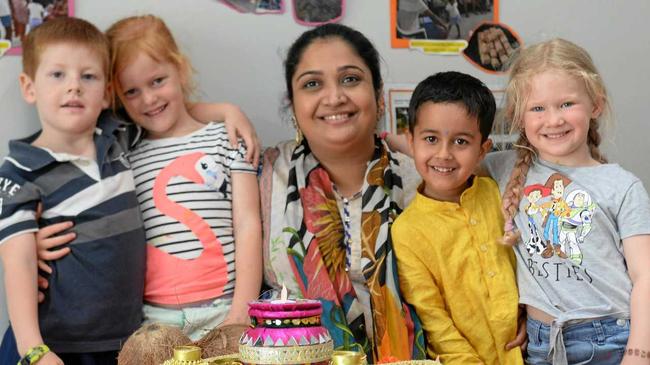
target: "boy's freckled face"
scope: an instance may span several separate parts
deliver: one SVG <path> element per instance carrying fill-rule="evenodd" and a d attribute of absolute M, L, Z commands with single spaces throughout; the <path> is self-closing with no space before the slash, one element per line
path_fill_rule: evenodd
<path fill-rule="evenodd" d="M 423 179 L 425 185 L 423 194 L 436 200 L 458 202 L 461 194 L 467 187 L 467 181 L 490 148 L 492 143 L 488 140 L 482 143 L 477 117 L 469 116 L 466 109 L 461 103 L 441 103 L 425 102 L 418 108 L 416 116 L 417 122 L 409 139 L 413 152 L 416 169 Z"/>
<path fill-rule="evenodd" d="M 23 96 L 27 102 L 36 104 L 44 133 L 79 135 L 93 132 L 100 112 L 109 106 L 109 95 L 104 67 L 101 57 L 90 48 L 75 44 L 63 42 L 47 46 L 40 56 L 40 60 L 33 79 L 23 73 L 20 78 Z"/>

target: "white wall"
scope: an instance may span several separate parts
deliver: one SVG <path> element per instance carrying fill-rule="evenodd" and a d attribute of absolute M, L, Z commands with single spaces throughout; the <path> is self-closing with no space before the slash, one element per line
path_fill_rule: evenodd
<path fill-rule="evenodd" d="M 294 135 L 291 129 L 278 115 L 284 90 L 282 62 L 284 53 L 292 41 L 306 28 L 293 22 L 290 3 L 286 14 L 257 16 L 237 13 L 214 0 L 142 0 L 134 1 L 76 0 L 77 16 L 90 20 L 103 29 L 119 18 L 129 15 L 151 13 L 161 16 L 172 29 L 181 45 L 193 62 L 203 99 L 214 101 L 229 101 L 240 105 L 254 123 L 265 145 L 270 145 Z M 615 132 L 607 135 L 608 140 L 605 150 L 608 156 L 641 177 L 646 187 L 650 188 L 649 135 L 646 119 L 650 80 L 650 33 L 645 23 L 650 17 L 650 3 L 646 0 L 629 0 L 622 2 L 603 0 L 501 0 L 500 19 L 519 33 L 525 44 L 562 36 L 581 45 L 591 53 L 609 88 L 615 114 Z M 358 28 L 374 42 L 383 58 L 385 83 L 414 83 L 437 71 L 456 70 L 476 75 L 489 85 L 498 85 L 504 81 L 503 77 L 491 76 L 478 71 L 460 56 L 432 56 L 406 50 L 390 48 L 388 0 L 347 0 L 347 11 L 343 23 Z M 17 85 L 17 76 L 20 71 L 20 57 L 6 56 L 0 59 L 0 110 L 3 116 L 0 122 L 0 157 L 7 154 L 7 141 L 35 131 L 38 126 L 35 112 L 22 102 Z M 0 330 L 6 326 L 4 295 L 0 295 Z"/>

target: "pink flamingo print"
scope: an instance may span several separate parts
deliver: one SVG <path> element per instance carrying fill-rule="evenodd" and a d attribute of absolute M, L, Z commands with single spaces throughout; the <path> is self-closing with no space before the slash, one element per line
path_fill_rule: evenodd
<path fill-rule="evenodd" d="M 145 289 L 145 300 L 163 304 L 178 304 L 189 303 L 217 297 L 223 294 L 224 287 L 227 283 L 228 268 L 224 257 L 221 243 L 207 223 L 196 213 L 171 200 L 166 193 L 166 188 L 172 177 L 181 176 L 197 184 L 202 184 L 217 188 L 219 182 L 223 183 L 225 177 L 214 174 L 215 161 L 211 157 L 201 152 L 196 152 L 179 157 L 164 168 L 156 178 L 153 189 L 154 205 L 164 214 L 179 221 L 190 229 L 203 246 L 203 251 L 197 259 L 182 259 L 169 254 L 151 244 L 147 245 L 147 274 Z"/>

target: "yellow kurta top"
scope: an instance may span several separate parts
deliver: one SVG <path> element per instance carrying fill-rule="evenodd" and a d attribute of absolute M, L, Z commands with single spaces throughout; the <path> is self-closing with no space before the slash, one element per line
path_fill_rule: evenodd
<path fill-rule="evenodd" d="M 504 345 L 515 338 L 517 330 L 518 298 L 514 268 L 515 262 L 512 249 L 496 242 L 503 234 L 503 224 L 499 191 L 495 182 L 489 178 L 475 177 L 471 186 L 464 191 L 460 199 L 460 204 L 433 200 L 421 194 L 421 187 L 413 201 L 396 220 L 392 227 L 393 244 L 397 259 L 401 290 L 406 300 L 413 305 L 423 324 L 427 339 L 427 353 L 433 358 L 439 355 L 443 364 L 524 364 L 519 347 L 506 352 Z"/>

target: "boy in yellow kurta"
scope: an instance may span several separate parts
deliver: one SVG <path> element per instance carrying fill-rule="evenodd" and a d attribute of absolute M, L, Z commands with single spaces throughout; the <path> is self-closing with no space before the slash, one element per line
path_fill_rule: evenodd
<path fill-rule="evenodd" d="M 499 244 L 497 240 L 503 236 L 500 194 L 496 183 L 489 178 L 473 176 L 473 172 L 491 147 L 491 142 L 487 137 L 491 130 L 495 112 L 495 102 L 491 92 L 482 82 L 471 76 L 456 72 L 444 72 L 428 77 L 417 86 L 410 101 L 408 140 L 413 153 L 416 167 L 423 180 L 413 201 L 396 220 L 392 227 L 392 239 L 397 260 L 401 289 L 406 300 L 413 305 L 423 324 L 427 339 L 427 353 L 433 358 L 439 355 L 442 364 L 524 364 L 519 346 L 506 351 L 506 344 L 515 338 L 518 326 L 518 298 L 514 268 L 514 256 L 511 248 Z"/>

